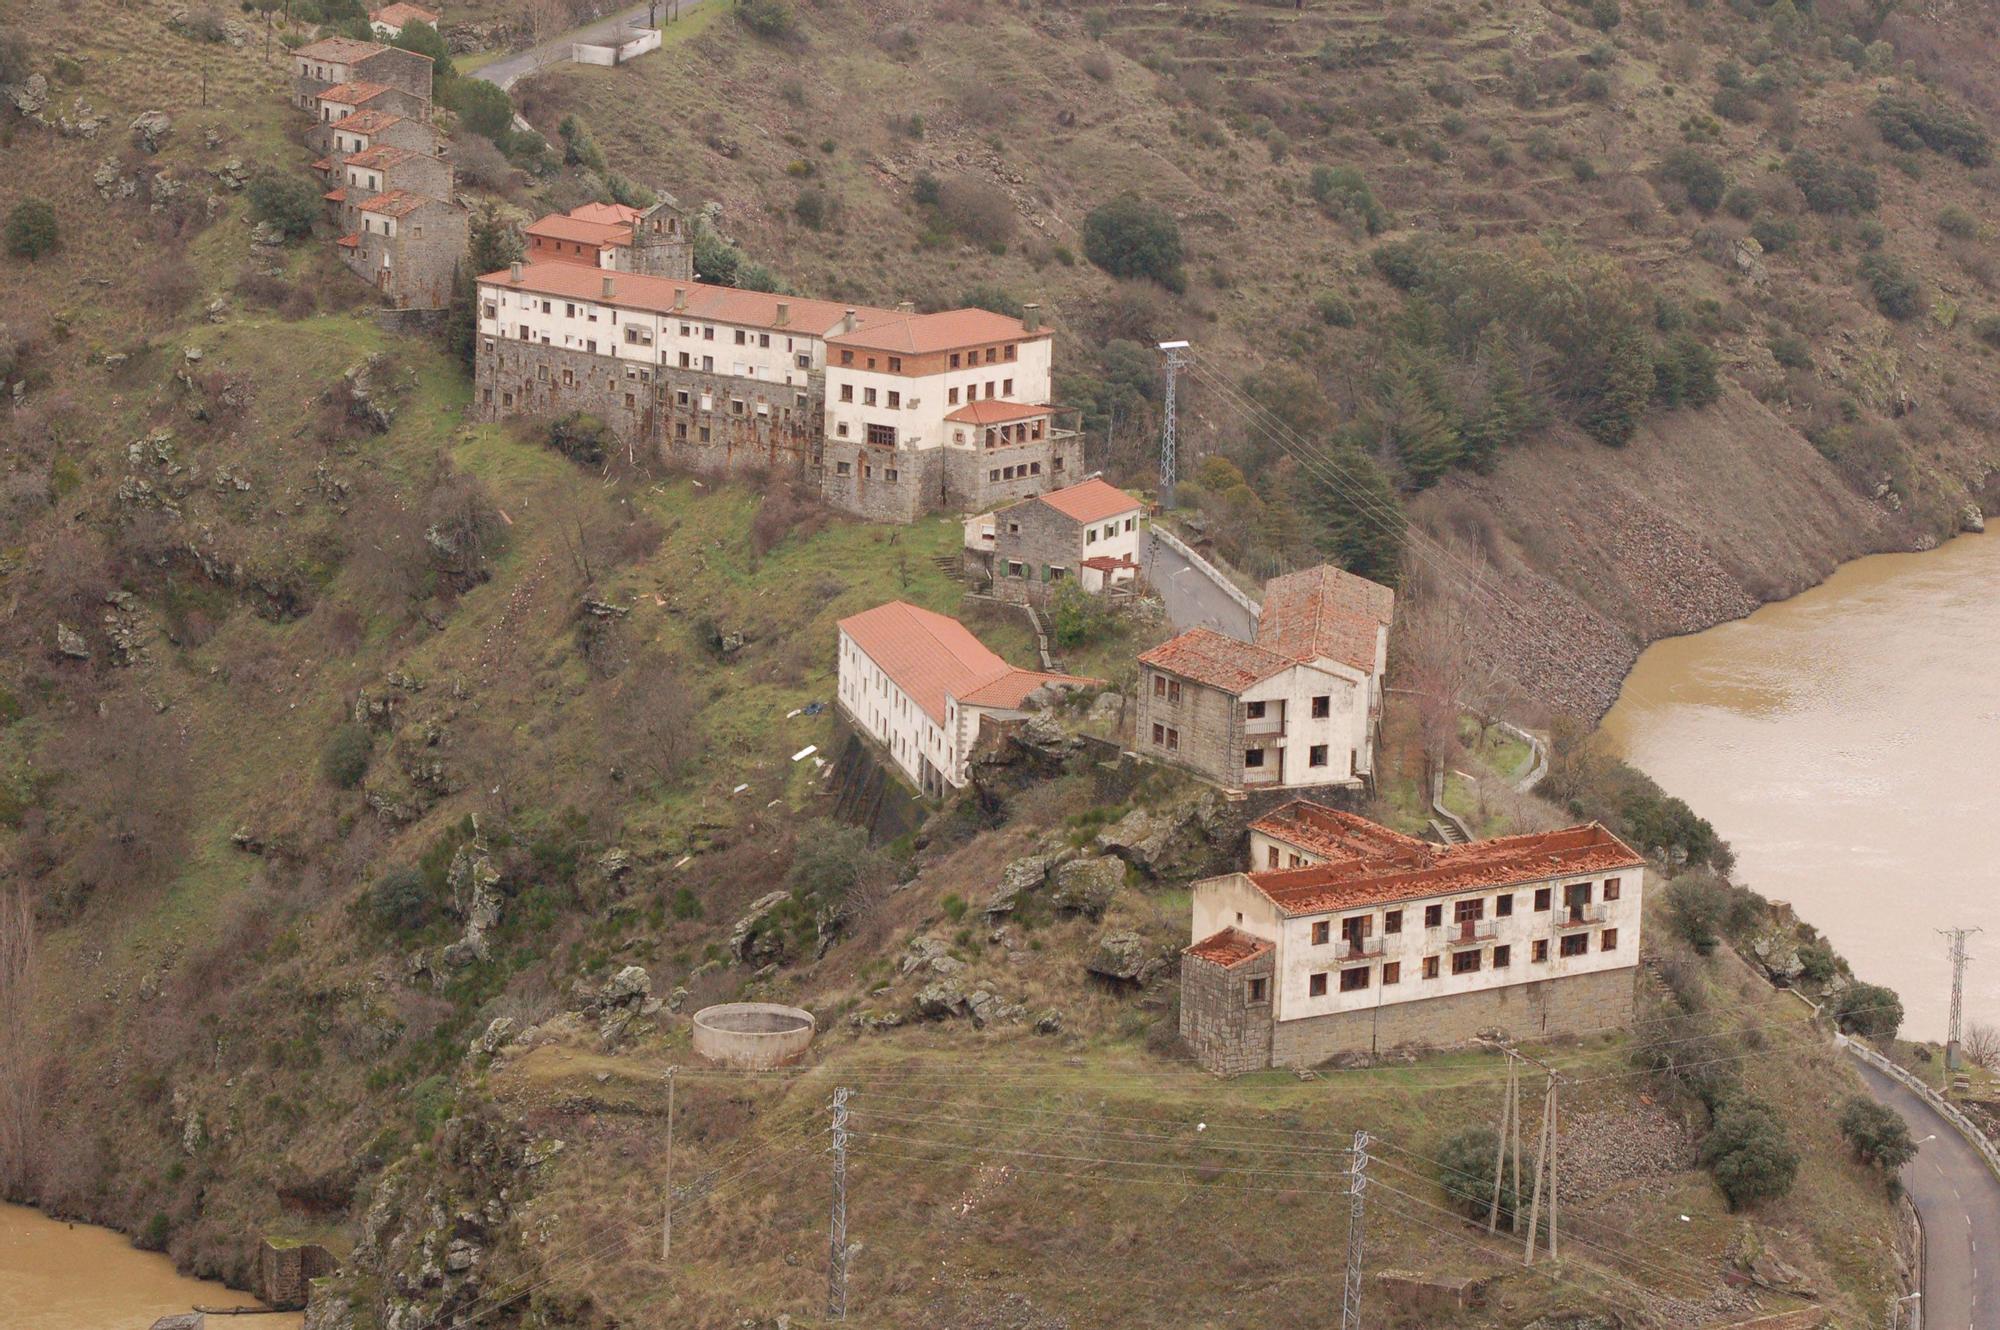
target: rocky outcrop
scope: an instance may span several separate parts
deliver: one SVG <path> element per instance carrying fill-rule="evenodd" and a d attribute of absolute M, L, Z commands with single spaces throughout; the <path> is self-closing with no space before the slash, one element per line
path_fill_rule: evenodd
<path fill-rule="evenodd" d="M 1125 880 L 1126 864 L 1117 858 L 1092 858 L 1075 860 L 1061 865 L 1055 872 L 1055 887 L 1049 902 L 1058 913 L 1083 916 L 1093 920 L 1102 918 Z"/>
<path fill-rule="evenodd" d="M 772 926 L 772 916 L 791 899 L 790 892 L 779 890 L 768 893 L 754 901 L 749 910 L 732 928 L 729 944 L 730 953 L 740 964 L 759 966 L 782 961 L 788 953 L 788 943 L 779 930 Z"/>
<path fill-rule="evenodd" d="M 146 153 L 157 153 L 164 144 L 171 132 L 173 124 L 171 117 L 162 111 L 148 110 L 133 119 L 129 127 L 134 145 Z"/>
<path fill-rule="evenodd" d="M 1086 971 L 1100 978 L 1122 983 L 1144 985 L 1161 972 L 1167 964 L 1166 960 L 1137 933 L 1127 930 L 1114 930 L 1100 935 L 1095 942 L 1091 953 L 1084 963 Z"/>
<path fill-rule="evenodd" d="M 504 903 L 500 887 L 502 876 L 481 843 L 475 841 L 460 847 L 452 859 L 446 879 L 452 913 L 464 920 L 464 930 L 459 940 L 444 948 L 442 958 L 447 965 L 460 969 L 489 956 L 488 932 L 500 924 Z"/>
<path fill-rule="evenodd" d="M 1115 856 L 1136 867 L 1153 880 L 1184 881 L 1227 870 L 1238 864 L 1244 828 L 1242 814 L 1213 791 L 1205 791 L 1189 799 L 1162 809 L 1135 809 L 1097 835 L 1094 844 L 1098 852 Z"/>
<path fill-rule="evenodd" d="M 1017 908 L 1022 897 L 1040 891 L 1046 882 L 1053 859 L 1051 855 L 1038 854 L 1025 856 L 1010 862 L 1002 872 L 1000 881 L 986 903 L 984 911 L 989 917 L 1010 914 Z"/>

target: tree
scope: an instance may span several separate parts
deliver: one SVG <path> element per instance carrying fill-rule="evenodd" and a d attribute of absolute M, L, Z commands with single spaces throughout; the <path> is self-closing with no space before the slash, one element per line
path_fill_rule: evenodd
<path fill-rule="evenodd" d="M 321 190 L 306 177 L 268 169 L 260 172 L 250 183 L 247 191 L 253 216 L 281 232 L 288 239 L 308 234 L 322 213 Z"/>
<path fill-rule="evenodd" d="M 1701 1148 L 1701 1157 L 1719 1185 L 1733 1212 L 1788 1193 L 1795 1179 L 1800 1161 L 1775 1111 L 1769 1104 L 1746 1092 L 1738 1092 L 1723 1103 Z"/>
<path fill-rule="evenodd" d="M 1483 1221 L 1488 1215 L 1492 1204 L 1494 1163 L 1499 1151 L 1497 1133 L 1490 1127 L 1478 1125 L 1462 1128 L 1447 1139 L 1437 1153 L 1438 1179 L 1450 1205 L 1468 1218 Z M 1500 1219 L 1505 1223 L 1515 1214 L 1518 1203 L 1511 1169 L 1502 1173 L 1500 1200 Z"/>
<path fill-rule="evenodd" d="M 492 140 L 504 148 L 506 139 L 512 128 L 514 109 L 508 94 L 494 84 L 475 78 L 451 80 L 441 91 L 440 100 L 459 116 L 461 127 Z"/>
<path fill-rule="evenodd" d="M 1872 253 L 1862 259 L 1859 269 L 1860 274 L 1867 283 L 1878 308 L 1885 316 L 1899 321 L 1909 319 L 1922 310 L 1922 289 L 1918 281 L 1892 256 L 1882 253 Z"/>
<path fill-rule="evenodd" d="M 1721 165 L 1693 147 L 1682 147 L 1669 154 L 1661 163 L 1660 176 L 1682 187 L 1692 205 L 1704 214 L 1713 213 L 1722 201 L 1729 185 Z"/>
<path fill-rule="evenodd" d="M 1462 429 L 1462 462 L 1483 474 L 1490 473 L 1501 450 L 1517 442 L 1539 423 L 1539 412 L 1528 393 L 1515 354 L 1500 323 L 1496 320 L 1481 331 L 1476 358 L 1485 376 L 1484 390 L 1478 410 Z"/>
<path fill-rule="evenodd" d="M 1459 720 L 1474 673 L 1470 647 L 1475 636 L 1459 603 L 1444 597 L 1425 579 L 1429 593 L 1405 609 L 1395 643 L 1395 674 L 1398 687 L 1410 697 L 1416 717 L 1417 735 L 1423 758 L 1425 792 L 1435 790 L 1459 752 Z"/>
<path fill-rule="evenodd" d="M 1179 227 L 1171 215 L 1158 206 L 1128 192 L 1091 211 L 1085 219 L 1082 238 L 1085 255 L 1096 266 L 1115 277 L 1150 279 L 1177 293 L 1185 289 L 1184 254 Z"/>
<path fill-rule="evenodd" d="M 586 125 L 574 114 L 565 116 L 558 126 L 558 133 L 564 145 L 564 161 L 566 165 L 576 165 L 601 174 L 606 168 L 605 159 Z"/>
<path fill-rule="evenodd" d="M 1681 874 L 1667 884 L 1664 897 L 1669 925 L 1700 955 L 1712 954 L 1720 939 L 1720 931 L 1728 908 L 1725 885 L 1712 874 L 1700 870 Z"/>
<path fill-rule="evenodd" d="M 1961 1050 L 1964 1056 L 1975 1065 L 1991 1071 L 2000 1064 L 2000 1028 L 1982 1022 L 1974 1022 L 1965 1027 L 1961 1041 Z"/>
<path fill-rule="evenodd" d="M 1624 325 L 1613 332 L 1603 378 L 1586 397 L 1580 423 L 1591 436 L 1607 446 L 1621 447 L 1630 440 L 1653 394 L 1655 377 L 1652 353 L 1643 334 L 1633 325 Z"/>
<path fill-rule="evenodd" d="M 1840 1028 L 1879 1043 L 1886 1043 L 1895 1039 L 1905 1014 L 1898 995 L 1887 987 L 1865 983 L 1855 983 L 1843 990 L 1834 1000 L 1834 1017 Z"/>
<path fill-rule="evenodd" d="M 702 749 L 697 700 L 671 661 L 657 651 L 640 654 L 622 673 L 615 698 L 616 740 L 612 747 L 622 765 L 634 767 L 664 787 L 677 780 Z"/>
<path fill-rule="evenodd" d="M 372 732 L 364 725 L 350 722 L 338 726 L 329 739 L 322 756 L 322 774 L 328 782 L 341 789 L 352 789 L 359 785 L 368 768 L 373 742 Z"/>
<path fill-rule="evenodd" d="M 55 211 L 49 203 L 38 198 L 25 198 L 15 205 L 9 215 L 5 232 L 7 250 L 14 257 L 35 260 L 55 249 L 59 243 L 59 226 Z"/>
<path fill-rule="evenodd" d="M 1422 490 L 1439 480 L 1462 456 L 1463 446 L 1455 420 L 1439 400 L 1439 391 L 1426 381 L 1426 366 L 1417 356 L 1399 356 L 1385 375 L 1383 424 L 1390 447 L 1402 463 L 1411 488 Z M 1427 368 L 1435 369 L 1434 361 Z"/>
<path fill-rule="evenodd" d="M 1321 165 L 1314 168 L 1308 182 L 1309 194 L 1328 214 L 1345 216 L 1353 220 L 1370 236 L 1378 234 L 1387 227 L 1388 218 L 1361 172 L 1354 167 Z"/>
<path fill-rule="evenodd" d="M 1311 525 L 1311 539 L 1315 551 L 1357 574 L 1391 586 L 1400 579 L 1405 518 L 1396 489 L 1381 466 L 1347 433 L 1337 434 L 1315 464 L 1302 472 L 1298 505 Z"/>
<path fill-rule="evenodd" d="M 421 21 L 414 20 L 406 22 L 390 44 L 395 47 L 430 57 L 433 63 L 433 75 L 439 86 L 455 77 L 455 71 L 447 44 L 434 27 Z"/>
<path fill-rule="evenodd" d="M 1838 1121 L 1839 1128 L 1858 1161 L 1875 1166 L 1891 1176 L 1917 1155 L 1917 1148 L 1902 1117 L 1896 1112 L 1864 1095 L 1852 1095 L 1844 1102 Z"/>

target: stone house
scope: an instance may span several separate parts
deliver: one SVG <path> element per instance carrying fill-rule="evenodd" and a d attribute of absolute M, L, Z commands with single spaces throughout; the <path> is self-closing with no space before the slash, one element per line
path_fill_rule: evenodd
<path fill-rule="evenodd" d="M 1360 784 L 1372 776 L 1393 599 L 1391 590 L 1327 565 L 1272 580 L 1267 586 L 1255 643 L 1246 643 L 1206 628 L 1191 629 L 1141 655 L 1135 748 L 1143 755 L 1189 768 L 1229 791 Z"/>
<path fill-rule="evenodd" d="M 344 233 L 362 230 L 357 204 L 380 195 L 399 192 L 444 200 L 454 197 L 454 172 L 442 157 L 390 146 L 379 146 L 345 157 L 338 167 L 336 187 L 324 196 Z"/>
<path fill-rule="evenodd" d="M 344 182 L 339 169 L 346 158 L 379 147 L 393 147 L 424 155 L 440 155 L 441 139 L 433 124 L 384 112 L 362 110 L 331 126 L 323 150 L 325 155 L 312 165 L 327 177 L 330 188 L 338 187 Z"/>
<path fill-rule="evenodd" d="M 1136 581 L 1144 503 L 1095 476 L 1084 481 L 1013 504 L 975 522 L 986 550 L 995 594 L 1009 600 L 1041 602 L 1061 581 L 1072 580 L 1093 594 Z"/>
<path fill-rule="evenodd" d="M 1272 869 L 1253 859 L 1251 870 L 1200 881 L 1193 886 L 1191 942 L 1182 959 L 1181 1033 L 1201 1065 L 1223 1075 L 1269 1066 L 1309 1066 L 1346 1052 L 1376 1052 L 1406 1044 L 1450 1045 L 1496 1030 L 1519 1038 L 1544 1038 L 1617 1028 L 1632 1018 L 1645 879 L 1644 859 L 1597 823 L 1448 847 L 1430 845 L 1337 810 L 1295 803 L 1253 823 L 1253 856 L 1311 857 L 1303 866 Z"/>
<path fill-rule="evenodd" d="M 670 196 L 663 196 L 646 210 L 619 204 L 589 203 L 563 214 L 549 214 L 524 228 L 529 262 L 565 262 L 623 272 L 631 272 L 689 282 L 693 279 L 691 221 Z"/>
<path fill-rule="evenodd" d="M 362 112 L 374 112 L 419 122 L 428 122 L 432 115 L 429 101 L 383 84 L 366 82 L 351 82 L 330 88 L 320 95 L 314 106 L 315 123 L 307 135 L 308 145 L 324 154 L 334 146 L 335 126 Z"/>
<path fill-rule="evenodd" d="M 400 0 L 369 11 L 370 28 L 375 35 L 385 41 L 391 41 L 400 36 L 404 27 L 412 22 L 420 22 L 436 30 L 442 18 L 438 12 Z"/>
<path fill-rule="evenodd" d="M 455 277 L 469 245 L 469 218 L 465 207 L 456 203 L 398 190 L 365 199 L 351 206 L 359 227 L 338 240 L 339 253 L 348 267 L 375 288 L 385 302 L 398 309 L 443 309 L 450 301 Z"/>
<path fill-rule="evenodd" d="M 474 410 L 484 419 L 584 411 L 603 417 L 621 439 L 654 448 L 670 464 L 715 472 L 788 471 L 814 483 L 831 505 L 870 518 L 906 521 L 937 507 L 974 508 L 1055 488 L 1081 464 L 1081 437 L 1052 423 L 1050 335 L 1034 317 L 1015 319 L 976 309 L 921 316 L 912 309 L 881 310 L 593 267 L 574 254 L 480 277 Z M 968 401 L 998 399 L 1036 407 L 1034 428 L 992 439 L 953 427 L 945 417 Z"/>
<path fill-rule="evenodd" d="M 321 94 L 340 85 L 361 82 L 383 85 L 429 104 L 433 96 L 433 63 L 430 57 L 375 42 L 340 36 L 323 38 L 291 51 L 294 105 L 319 119 L 318 104 Z"/>
<path fill-rule="evenodd" d="M 1033 700 L 1076 687 L 1100 686 L 1102 681 L 1012 667 L 954 619 L 898 600 L 838 621 L 838 709 L 926 796 L 937 797 L 966 783 L 968 758 L 977 744 L 984 719 L 1020 719 L 1036 704 Z"/>

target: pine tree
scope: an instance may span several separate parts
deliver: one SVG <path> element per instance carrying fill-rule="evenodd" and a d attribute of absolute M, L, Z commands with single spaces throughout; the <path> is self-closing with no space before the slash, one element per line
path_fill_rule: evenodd
<path fill-rule="evenodd" d="M 1384 470 L 1352 434 L 1344 433 L 1331 441 L 1324 464 L 1305 469 L 1300 478 L 1299 509 L 1312 528 L 1312 548 L 1349 571 L 1392 586 L 1399 578 L 1405 520 L 1395 488 Z M 1267 513 L 1281 505 L 1267 505 Z M 1337 477 L 1337 487 L 1328 477 Z"/>
<path fill-rule="evenodd" d="M 1477 357 L 1484 372 L 1485 386 L 1479 410 L 1463 430 L 1465 463 L 1482 474 L 1491 472 L 1500 449 L 1513 445 L 1538 423 L 1538 412 L 1525 387 L 1515 355 L 1501 327 L 1496 323 L 1488 325 L 1479 338 Z"/>
<path fill-rule="evenodd" d="M 1633 435 L 1657 384 L 1650 345 L 1637 327 L 1627 324 L 1613 332 L 1601 376 L 1585 395 L 1581 423 L 1591 436 L 1607 446 L 1622 447 Z"/>
<path fill-rule="evenodd" d="M 1438 403 L 1426 369 L 1405 356 L 1390 369 L 1385 392 L 1384 420 L 1390 443 L 1403 466 L 1411 486 L 1420 490 L 1436 482 L 1462 457 L 1463 445 L 1455 421 Z"/>

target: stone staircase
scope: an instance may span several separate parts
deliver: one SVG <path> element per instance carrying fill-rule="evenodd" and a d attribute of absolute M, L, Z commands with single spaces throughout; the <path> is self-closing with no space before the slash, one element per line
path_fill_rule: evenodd
<path fill-rule="evenodd" d="M 931 562 L 947 579 L 962 583 L 966 581 L 963 555 L 951 554 L 933 556 Z"/>

